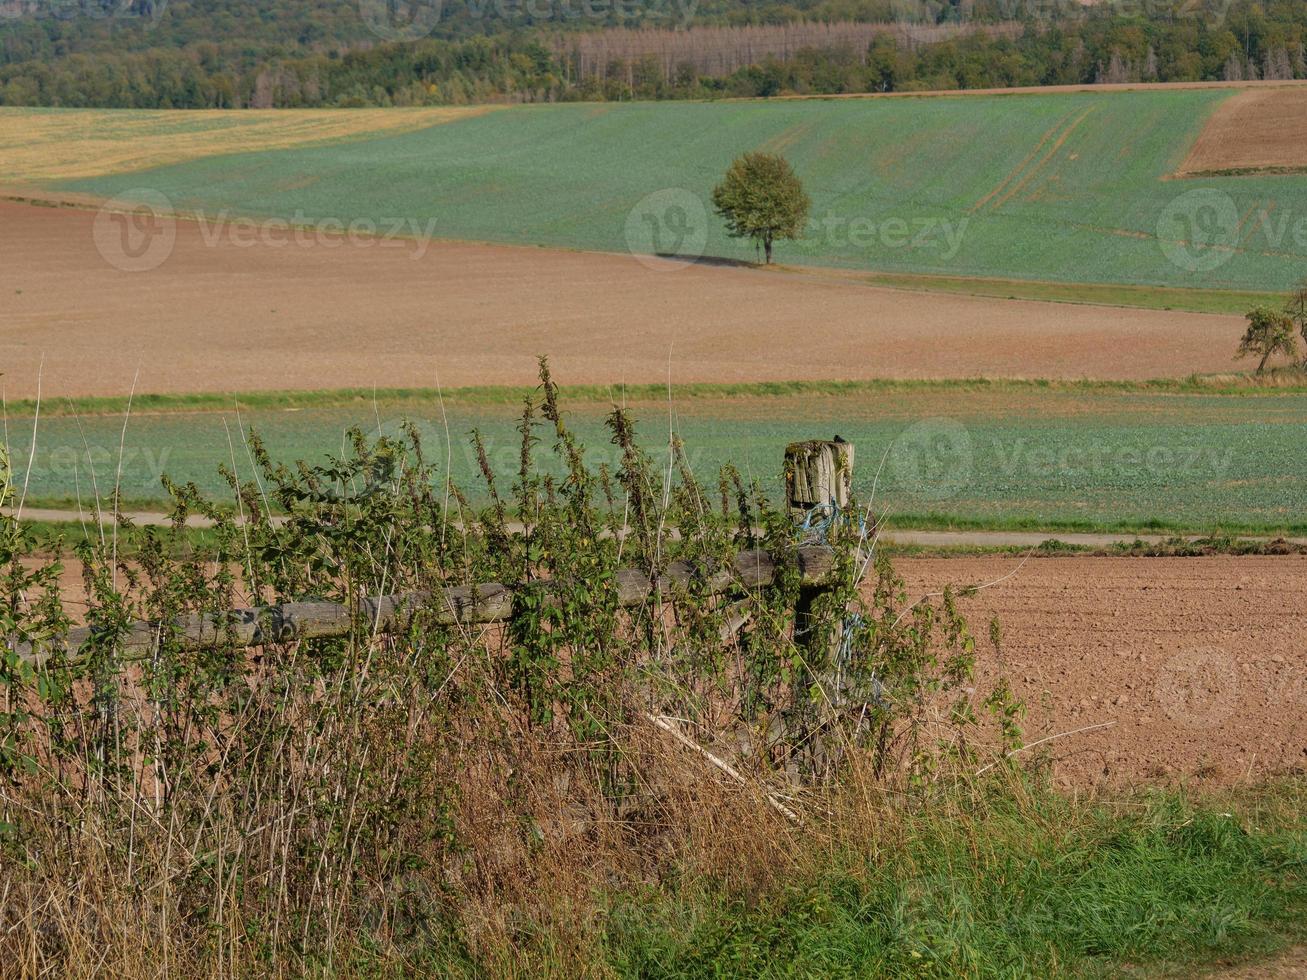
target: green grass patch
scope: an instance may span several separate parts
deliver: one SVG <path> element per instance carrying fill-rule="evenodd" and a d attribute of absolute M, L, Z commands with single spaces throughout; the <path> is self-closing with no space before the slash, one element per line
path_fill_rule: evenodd
<path fill-rule="evenodd" d="M 981 518 L 960 517 L 944 513 L 893 513 L 890 518 L 891 530 L 922 531 L 988 532 L 1145 535 L 1196 534 L 1217 536 L 1246 535 L 1265 537 L 1280 535 L 1300 536 L 1307 535 L 1307 520 L 1292 520 L 1281 522 L 1239 522 L 1209 523 L 1153 518 L 1141 521 L 1103 519 L 1099 520 L 1045 519 L 1026 516 L 996 516 Z"/>
<path fill-rule="evenodd" d="M 1188 172 L 1183 176 L 1187 179 L 1193 177 L 1249 176 L 1268 176 L 1299 175 L 1307 173 L 1307 166 L 1260 166 L 1238 167 Z"/>
<path fill-rule="evenodd" d="M 876 507 L 897 528 L 1027 530 L 1055 532 L 1300 534 L 1307 531 L 1307 394 L 1293 390 L 1249 389 L 1219 395 L 1184 382 L 1148 385 L 887 382 L 883 383 L 735 386 L 702 386 L 668 396 L 656 386 L 626 389 L 625 397 L 656 457 L 670 424 L 682 436 L 693 470 L 713 487 L 720 467 L 728 462 L 775 493 L 783 446 L 797 440 L 839 434 L 858 446 L 857 489 L 865 500 L 876 490 Z M 242 401 L 242 408 L 187 410 L 177 401 L 156 412 L 134 407 L 119 468 L 122 415 L 59 416 L 44 410 L 32 452 L 32 418 L 9 414 L 8 438 L 20 492 L 26 484 L 28 506 L 89 504 L 118 485 L 127 506 L 155 510 L 164 502 L 161 476 L 196 484 L 215 497 L 229 496 L 217 467 L 233 467 L 243 481 L 254 475 L 241 431 L 254 427 L 279 461 L 320 460 L 344 450 L 348 428 L 401 438 L 406 420 L 417 425 L 426 453 L 461 486 L 475 491 L 481 481 L 468 434 L 481 430 L 491 465 L 507 483 L 517 471 L 516 413 L 524 389 L 480 389 L 446 394 L 444 408 L 428 393 L 308 393 L 302 405 L 280 403 L 277 395 Z M 591 463 L 617 464 L 616 450 L 601 425 L 619 390 L 594 388 L 564 398 Z"/>
<path fill-rule="evenodd" d="M 560 386 L 559 391 L 568 404 L 658 403 L 736 398 L 765 398 L 770 399 L 872 395 L 900 392 L 999 392 L 1164 393 L 1222 395 L 1307 394 L 1307 375 L 1290 368 L 1272 369 L 1263 377 L 1241 374 L 1141 380 L 960 378 L 956 379 L 893 379 L 678 383 L 669 387 L 662 383 Z M 293 389 L 246 392 L 166 393 L 45 399 L 39 405 L 42 417 L 123 415 L 130 405 L 133 416 L 163 413 L 260 411 L 291 411 L 314 408 L 392 408 L 419 407 L 426 413 L 443 403 L 454 406 L 520 406 L 525 397 L 539 392 L 535 386 L 487 385 L 442 389 L 422 387 L 392 388 Z M 16 424 L 37 409 L 35 399 L 9 400 L 4 408 Z"/>
<path fill-rule="evenodd" d="M 693 877 L 666 889 L 613 898 L 602 949 L 608 966 L 622 976 L 1110 976 L 1271 953 L 1303 937 L 1307 895 L 1307 837 L 1301 815 L 1302 787 L 1296 784 L 1275 790 L 1196 802 L 1177 792 L 1084 804 L 1044 791 L 991 796 L 975 802 L 944 798 L 913 815 L 898 841 L 868 827 L 866 850 L 842 849 L 800 877 L 786 878 L 762 895 L 746 898 Z"/>

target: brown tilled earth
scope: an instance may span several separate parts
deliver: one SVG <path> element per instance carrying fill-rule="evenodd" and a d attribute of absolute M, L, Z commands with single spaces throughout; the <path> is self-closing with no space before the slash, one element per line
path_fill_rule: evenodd
<path fill-rule="evenodd" d="M 1145 781 L 1232 783 L 1307 769 L 1307 555 L 1266 557 L 1137 558 L 1031 558 L 1011 578 L 958 602 L 977 638 L 981 668 L 976 687 L 982 694 L 1002 672 L 1029 708 L 1023 724 L 1026 742 L 1097 726 L 1108 726 L 1052 740 L 1026 754 L 1036 758 L 1046 753 L 1057 783 L 1074 786 Z M 1004 556 L 899 560 L 895 565 L 908 582 L 910 599 L 952 583 L 961 586 L 995 581 L 1015 571 L 1022 561 Z M 988 623 L 996 615 L 1004 635 L 1001 664 L 988 641 Z"/>
<path fill-rule="evenodd" d="M 1265 170 L 1307 168 L 1307 88 L 1298 87 L 1249 88 L 1224 101 L 1212 115 L 1176 176 L 1186 176 L 1228 170 Z"/>
<path fill-rule="evenodd" d="M 179 392 L 534 383 L 536 354 L 549 354 L 559 379 L 567 383 L 689 382 L 999 376 L 1007 377 L 1141 379 L 1224 371 L 1243 328 L 1238 317 L 1017 301 L 892 290 L 797 273 L 702 265 L 682 266 L 618 255 L 456 243 L 319 241 L 308 245 L 249 243 L 249 231 L 223 232 L 210 245 L 200 225 L 179 220 L 171 253 L 156 269 L 131 273 L 112 266 L 97 248 L 93 211 L 0 202 L 0 381 L 10 399 L 34 396 L 41 363 L 45 396 L 125 395 L 139 367 L 138 392 Z"/>

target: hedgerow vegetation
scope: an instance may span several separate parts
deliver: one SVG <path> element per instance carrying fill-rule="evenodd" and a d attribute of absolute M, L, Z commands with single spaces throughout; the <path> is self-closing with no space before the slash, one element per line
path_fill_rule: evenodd
<path fill-rule="evenodd" d="M 813 516 L 806 537 L 832 546 L 834 575 L 819 595 L 802 591 L 794 520 L 728 468 L 714 487 L 696 481 L 675 444 L 668 469 L 654 469 L 621 408 L 607 419 L 620 462 L 591 470 L 546 372 L 521 412 L 519 474 L 508 484 L 483 466 L 485 507 L 474 508 L 419 436 L 371 441 L 356 432 L 346 453 L 322 466 L 281 467 L 250 437 L 254 474 L 227 473 L 239 520 L 189 486 L 173 486 L 174 529 L 115 527 L 79 546 L 83 600 L 62 598 L 60 563 L 33 559 L 29 533 L 11 517 L 0 518 L 0 632 L 7 640 L 0 681 L 0 962 L 18 974 L 406 975 L 508 973 L 672 975 L 843 972 L 1047 974 L 1103 964 L 1272 946 L 1303 906 L 1304 842 L 1299 791 L 1289 788 L 1233 813 L 1163 795 L 1115 807 L 1066 801 L 1014 767 L 1021 712 L 1006 690 L 969 691 L 978 645 L 948 591 L 912 602 L 876 546 L 865 509 Z M 224 611 L 303 598 L 345 603 L 354 612 L 347 636 L 241 646 Z M 442 589 L 491 580 L 514 590 L 513 617 L 499 626 L 449 621 Z M 778 579 L 768 588 L 708 589 L 738 549 L 754 544 L 779 557 Z M 694 568 L 687 587 L 661 586 L 643 606 L 619 607 L 619 567 L 638 568 L 666 584 L 673 560 Z M 407 595 L 398 630 L 380 631 L 369 596 Z M 141 619 L 153 625 L 148 655 L 125 656 L 125 639 Z M 73 619 L 93 628 L 77 657 L 58 641 Z M 200 550 L 182 523 L 193 512 L 217 521 Z M 216 626 L 205 649 L 182 641 L 200 619 Z M 564 476 L 540 471 L 537 456 L 559 457 Z M 996 622 L 978 648 L 1002 649 Z"/>
<path fill-rule="evenodd" d="M 0 104 L 152 108 L 207 108 L 451 104 L 472 102 L 752 97 L 791 93 L 826 94 L 1113 82 L 1304 78 L 1307 13 L 1294 1 L 1192 0 L 1107 5 L 999 0 L 970 3 L 897 0 L 811 0 L 741 4 L 733 0 L 660 0 L 623 4 L 486 0 L 442 4 L 432 35 L 410 43 L 378 43 L 354 3 L 157 0 L 63 0 L 58 4 L 15 0 L 0 22 Z M 654 55 L 606 58 L 603 72 L 584 71 L 568 39 L 603 27 L 658 28 L 775 25 L 802 21 L 934 25 L 990 25 L 1016 21 L 1019 34 L 974 32 L 934 44 L 880 37 L 868 47 L 802 48 L 783 60 L 770 57 L 720 75 L 696 67 L 695 49 L 733 44 L 728 36 L 685 39 L 685 56 L 669 67 Z M 751 39 L 741 39 L 726 60 L 739 64 Z"/>

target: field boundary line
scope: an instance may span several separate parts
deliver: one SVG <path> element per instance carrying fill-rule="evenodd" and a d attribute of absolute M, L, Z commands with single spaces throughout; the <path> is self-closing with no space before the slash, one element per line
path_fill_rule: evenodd
<path fill-rule="evenodd" d="M 1141 542 L 1147 545 L 1160 545 L 1176 541 L 1194 543 L 1209 539 L 1210 535 L 1195 533 L 1060 532 L 1054 531 L 953 530 L 894 530 L 887 527 L 881 540 L 890 545 L 922 547 L 968 547 L 1033 548 L 1052 540 L 1072 547 L 1104 548 Z M 24 521 L 74 525 L 95 523 L 96 514 L 56 508 L 34 508 L 24 507 Z M 120 515 L 138 526 L 163 527 L 172 526 L 172 518 L 162 511 L 124 510 Z M 1307 547 L 1307 537 L 1292 537 L 1270 534 L 1239 533 L 1233 536 L 1234 540 L 1254 542 L 1284 541 L 1290 545 Z M 214 527 L 213 521 L 201 515 L 191 513 L 186 520 L 186 528 L 200 530 Z M 103 524 L 114 524 L 119 516 L 110 511 L 99 515 Z M 284 516 L 274 515 L 270 520 L 275 524 L 284 523 Z M 12 509 L 4 508 L 0 514 L 13 515 Z"/>
<path fill-rule="evenodd" d="M 1287 377 L 1282 381 L 1270 374 L 1268 383 L 1256 383 L 1242 374 L 1134 381 L 1021 378 L 989 378 L 814 380 L 744 382 L 688 382 L 674 386 L 675 397 L 684 400 L 835 398 L 899 392 L 1029 392 L 1089 395 L 1159 395 L 1232 398 L 1280 398 L 1307 395 L 1307 375 Z M 434 402 L 440 397 L 467 406 L 503 406 L 517 403 L 536 388 L 532 385 L 459 386 L 439 392 L 433 388 L 366 388 L 230 391 L 138 394 L 132 416 L 207 415 L 240 409 L 283 413 L 346 407 L 355 403 L 380 404 L 397 407 L 419 402 Z M 666 401 L 666 384 L 639 382 L 618 387 L 594 385 L 559 386 L 574 403 L 610 404 L 617 394 L 630 403 Z M 59 418 L 121 415 L 125 408 L 126 396 L 68 396 L 48 399 L 41 407 L 42 417 Z M 11 419 L 31 417 L 36 406 L 33 399 L 9 399 L 5 407 Z"/>

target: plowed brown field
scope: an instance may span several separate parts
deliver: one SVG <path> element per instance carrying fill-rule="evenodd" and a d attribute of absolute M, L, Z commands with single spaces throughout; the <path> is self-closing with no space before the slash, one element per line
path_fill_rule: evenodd
<path fill-rule="evenodd" d="M 978 638 L 981 666 L 976 688 L 982 691 L 1002 672 L 1029 708 L 1023 726 L 1027 742 L 1096 726 L 1108 726 L 1055 739 L 1027 754 L 1046 753 L 1058 783 L 1078 786 L 1146 780 L 1233 783 L 1307 768 L 1307 556 L 1275 557 L 1135 558 L 1033 558 L 1008 580 L 958 602 Z M 896 563 L 913 597 L 948 583 L 975 584 L 994 581 L 1017 569 L 1020 558 L 908 559 Z M 1004 638 L 1002 664 L 985 638 L 993 616 L 998 616 Z"/>
<path fill-rule="evenodd" d="M 1249 88 L 1224 101 L 1213 114 L 1178 172 L 1178 177 L 1232 170 L 1249 171 L 1307 168 L 1307 88 L 1298 87 Z"/>
<path fill-rule="evenodd" d="M 0 202 L 0 369 L 9 399 L 34 396 L 41 362 L 46 396 L 125 395 L 139 367 L 138 390 L 162 393 L 336 388 L 533 383 L 536 354 L 549 354 L 560 378 L 572 383 L 676 382 L 742 382 L 817 379 L 1004 377 L 1139 379 L 1227 371 L 1243 325 L 1237 317 L 907 292 L 795 273 L 703 265 L 681 266 L 628 256 L 454 243 L 328 239 L 260 241 L 258 229 L 233 225 L 218 229 L 178 220 L 167 260 L 147 271 L 122 271 L 97 250 L 94 211 Z"/>

